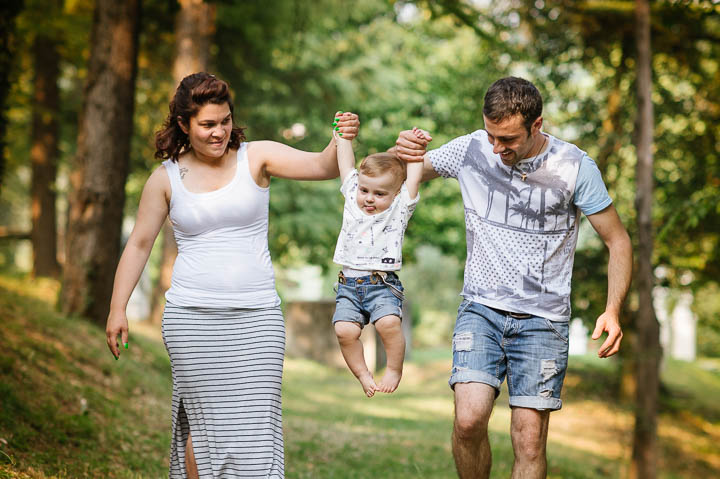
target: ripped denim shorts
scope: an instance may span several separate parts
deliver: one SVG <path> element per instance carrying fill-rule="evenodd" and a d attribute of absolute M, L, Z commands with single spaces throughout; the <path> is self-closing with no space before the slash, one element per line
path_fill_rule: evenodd
<path fill-rule="evenodd" d="M 569 326 L 567 322 L 552 321 L 536 316 L 527 315 L 521 318 L 476 302 L 465 300 L 460 305 L 453 336 L 453 359 L 452 374 L 448 384 L 453 388 L 456 383 L 477 382 L 487 384 L 495 388 L 497 397 L 502 383 L 507 375 L 510 406 L 544 410 L 558 410 L 563 405 L 560 396 L 567 367 Z"/>

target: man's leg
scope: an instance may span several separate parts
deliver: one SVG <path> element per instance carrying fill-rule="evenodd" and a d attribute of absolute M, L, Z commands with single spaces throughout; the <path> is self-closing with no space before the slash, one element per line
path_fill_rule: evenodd
<path fill-rule="evenodd" d="M 455 416 L 452 440 L 453 454 L 459 478 L 464 479 L 485 479 L 489 477 L 492 461 L 488 433 L 488 424 L 494 403 L 495 395 L 495 389 L 487 384 L 479 383 L 458 383 L 454 385 L 455 395 Z"/>
<path fill-rule="evenodd" d="M 547 473 L 546 448 L 550 412 L 562 408 L 561 393 L 567 365 L 568 353 L 568 336 L 569 330 L 567 322 L 552 322 L 537 316 L 526 318 L 513 318 L 511 324 L 512 333 L 507 344 L 509 401 L 512 410 L 511 425 L 511 436 L 515 457 L 512 478 L 545 478 Z"/>
<path fill-rule="evenodd" d="M 545 478 L 547 473 L 546 448 L 550 410 L 541 411 L 527 408 L 513 407 L 511 418 L 511 436 L 515 459 L 512 472 L 512 479 L 540 479 Z"/>

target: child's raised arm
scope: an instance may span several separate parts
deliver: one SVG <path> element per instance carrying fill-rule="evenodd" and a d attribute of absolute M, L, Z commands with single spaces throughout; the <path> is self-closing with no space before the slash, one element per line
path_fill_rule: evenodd
<path fill-rule="evenodd" d="M 424 167 L 424 161 L 416 161 L 414 162 L 407 162 L 407 176 L 406 185 L 410 198 L 413 199 L 417 197 L 419 186 L 422 179 Z M 413 128 L 413 134 L 420 139 L 428 142 L 432 140 L 432 137 L 425 131 L 417 128 Z M 339 157 L 339 151 L 338 153 L 338 159 Z M 342 169 L 341 174 L 342 176 Z"/>
<path fill-rule="evenodd" d="M 352 146 L 352 141 L 345 139 L 335 130 L 333 130 L 333 134 L 336 140 L 337 146 L 337 158 L 341 181 L 343 184 L 347 176 L 355 167 L 355 158 Z M 338 112 L 334 118 L 338 119 L 342 118 L 345 113 Z"/>

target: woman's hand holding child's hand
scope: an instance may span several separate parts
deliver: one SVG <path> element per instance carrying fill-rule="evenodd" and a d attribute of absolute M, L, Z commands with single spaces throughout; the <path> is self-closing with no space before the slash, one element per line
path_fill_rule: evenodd
<path fill-rule="evenodd" d="M 333 126 L 333 136 L 336 138 L 341 138 L 349 140 L 352 140 L 357 137 L 360 123 L 357 115 L 351 112 L 346 112 L 338 111 L 334 117 Z"/>

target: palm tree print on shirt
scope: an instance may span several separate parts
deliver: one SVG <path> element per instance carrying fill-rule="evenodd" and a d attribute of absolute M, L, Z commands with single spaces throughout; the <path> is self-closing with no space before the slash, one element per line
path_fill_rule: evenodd
<path fill-rule="evenodd" d="M 514 168 L 506 166 L 487 148 L 485 136 L 481 136 L 470 140 L 461 165 L 463 192 L 471 202 L 465 207 L 468 251 L 464 294 L 496 301 L 508 307 L 538 309 L 559 316 L 569 315 L 569 304 L 567 296 L 572 265 L 572 254 L 576 235 L 575 220 L 577 212 L 572 203 L 572 183 L 576 175 L 582 152 L 574 146 L 552 140 L 550 148 L 542 155 L 524 162 Z"/>
<path fill-rule="evenodd" d="M 484 208 L 484 218 L 507 226 L 511 217 L 520 216 L 520 220 L 516 227 L 529 228 L 545 231 L 549 217 L 556 216 L 553 230 L 557 230 L 559 216 L 566 213 L 568 217 L 565 226 L 567 230 L 570 226 L 573 210 L 565 197 L 568 186 L 556 169 L 573 162 L 571 160 L 559 162 L 555 169 L 549 169 L 547 161 L 549 154 L 557 152 L 553 146 L 543 155 L 528 163 L 522 165 L 522 169 L 517 167 L 508 167 L 498 161 L 490 161 L 483 151 L 479 140 L 473 139 L 469 145 L 463 161 L 462 168 L 470 173 L 477 181 L 486 197 Z M 550 210 L 546 205 L 548 191 L 560 200 Z M 504 207 L 492 209 L 497 195 L 505 198 Z M 539 204 L 532 208 L 535 191 L 539 191 Z M 561 212 L 557 209 L 564 207 L 569 210 Z M 526 180 L 521 180 L 523 172 Z M 525 200 L 520 198 L 526 195 Z"/>

